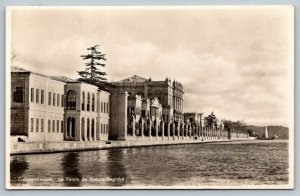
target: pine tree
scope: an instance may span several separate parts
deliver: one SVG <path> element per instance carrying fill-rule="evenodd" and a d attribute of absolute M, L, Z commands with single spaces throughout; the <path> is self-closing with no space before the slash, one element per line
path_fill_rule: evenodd
<path fill-rule="evenodd" d="M 212 111 L 211 114 L 204 118 L 205 124 L 206 127 L 213 128 L 215 127 L 216 129 L 217 125 L 217 119 L 214 113 Z"/>
<path fill-rule="evenodd" d="M 89 60 L 89 62 L 87 63 L 85 63 L 85 70 L 83 71 L 78 71 L 78 73 L 80 76 L 81 77 L 77 80 L 82 81 L 91 84 L 98 85 L 96 86 L 101 86 L 102 82 L 106 80 L 107 79 L 103 76 L 108 75 L 104 72 L 102 71 L 97 67 L 105 67 L 105 64 L 101 61 L 106 61 L 105 54 L 99 51 L 98 50 L 99 45 L 96 45 L 86 49 L 91 51 L 89 53 L 85 55 L 82 55 L 80 56 L 84 59 L 82 60 Z"/>

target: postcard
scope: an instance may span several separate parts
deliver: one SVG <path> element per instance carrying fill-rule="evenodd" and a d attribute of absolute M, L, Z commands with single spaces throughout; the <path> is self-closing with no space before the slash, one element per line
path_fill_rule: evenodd
<path fill-rule="evenodd" d="M 290 5 L 272 6 L 105 6 L 51 7 L 44 6 L 6 7 L 6 189 L 292 189 L 294 185 L 294 8 Z"/>

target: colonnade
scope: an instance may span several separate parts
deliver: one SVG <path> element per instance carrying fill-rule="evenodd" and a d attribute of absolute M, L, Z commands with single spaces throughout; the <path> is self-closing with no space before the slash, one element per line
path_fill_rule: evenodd
<path fill-rule="evenodd" d="M 248 138 L 248 134 L 235 132 L 233 131 L 228 131 L 222 128 L 221 129 L 202 127 L 199 124 L 167 121 L 160 120 L 162 121 L 153 120 L 155 121 L 145 120 L 141 117 L 138 123 L 134 121 L 129 122 L 127 135 L 137 137 L 141 137 L 145 140 L 188 140 L 186 139 L 193 140 L 203 140 L 201 141 L 210 140 L 214 140 L 237 139 L 244 139 Z"/>

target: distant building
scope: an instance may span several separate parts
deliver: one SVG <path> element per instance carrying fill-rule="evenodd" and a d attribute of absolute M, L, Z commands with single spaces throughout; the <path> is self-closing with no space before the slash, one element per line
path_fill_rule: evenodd
<path fill-rule="evenodd" d="M 129 96 L 130 100 L 136 96 L 139 96 L 142 101 L 141 116 L 145 118 L 149 115 L 160 115 L 159 111 L 161 110 L 161 115 L 163 120 L 170 121 L 183 121 L 183 98 L 184 92 L 182 84 L 178 82 L 171 82 L 171 80 L 167 78 L 163 81 L 153 81 L 150 79 L 143 78 L 139 76 L 135 75 L 133 76 L 113 83 L 114 87 L 116 91 L 123 92 L 127 91 Z M 139 109 L 140 108 L 136 107 L 132 107 L 129 112 L 133 111 L 136 113 L 139 113 Z M 148 102 L 150 102 L 150 114 L 147 112 Z M 135 112 L 135 108 L 138 110 Z"/>
<path fill-rule="evenodd" d="M 191 112 L 193 113 L 184 113 L 184 122 L 189 123 L 195 123 L 201 126 L 202 128 L 203 126 L 203 113 Z"/>

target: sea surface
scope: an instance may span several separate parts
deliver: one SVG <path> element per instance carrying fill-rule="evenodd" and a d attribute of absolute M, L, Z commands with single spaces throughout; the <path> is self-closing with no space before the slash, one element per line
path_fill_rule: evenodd
<path fill-rule="evenodd" d="M 289 167 L 288 156 L 288 141 L 283 140 L 263 141 L 229 142 L 160 146 L 101 150 L 92 151 L 70 152 L 46 154 L 16 155 L 10 157 L 11 186 L 46 186 L 69 187 L 93 187 L 97 186 L 101 187 L 122 186 L 125 188 L 134 186 L 143 187 L 166 186 L 226 186 L 255 185 L 284 185 L 288 183 L 289 178 L 288 171 Z"/>

